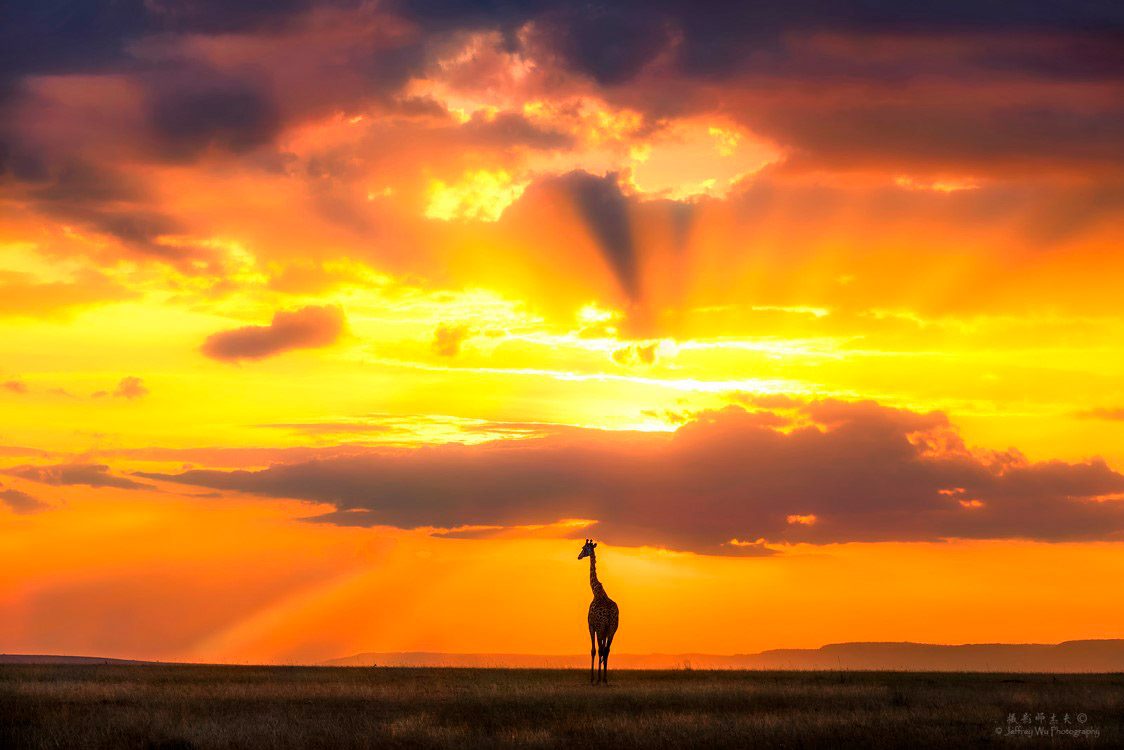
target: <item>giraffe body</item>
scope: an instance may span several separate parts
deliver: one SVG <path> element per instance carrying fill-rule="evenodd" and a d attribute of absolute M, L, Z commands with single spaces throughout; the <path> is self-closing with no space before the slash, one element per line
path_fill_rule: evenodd
<path fill-rule="evenodd" d="M 596 564 L 595 543 L 588 539 L 578 559 L 590 557 L 590 584 L 593 595 L 593 599 L 590 605 L 587 618 L 591 643 L 591 683 L 607 682 L 608 658 L 613 640 L 619 624 L 619 607 L 607 594 L 596 573 Z M 594 665 L 596 660 L 596 677 Z"/>

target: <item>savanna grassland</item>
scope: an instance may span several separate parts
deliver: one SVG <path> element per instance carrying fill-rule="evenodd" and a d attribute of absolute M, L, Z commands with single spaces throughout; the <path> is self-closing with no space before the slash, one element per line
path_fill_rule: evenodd
<path fill-rule="evenodd" d="M 1039 746 L 1119 746 L 1124 740 L 1124 675 L 1081 675 L 837 672 L 619 671 L 609 687 L 590 687 L 587 672 L 545 670 L 279 667 L 164 665 L 0 665 L 0 748 L 88 748 L 553 747 L 754 747 Z M 1083 737 L 1059 732 L 1072 729 L 1090 730 Z M 1052 717 L 1058 729 L 1050 736 Z"/>

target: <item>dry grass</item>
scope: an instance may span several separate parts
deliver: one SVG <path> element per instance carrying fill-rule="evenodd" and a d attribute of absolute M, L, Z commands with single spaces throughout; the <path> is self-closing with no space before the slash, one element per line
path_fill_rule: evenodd
<path fill-rule="evenodd" d="M 972 745 L 1119 745 L 1124 743 L 1124 675 L 1027 675 L 789 672 L 616 672 L 611 687 L 591 688 L 580 671 L 174 666 L 50 666 L 0 665 L 0 748 L 89 748 L 546 747 L 872 747 Z M 1008 714 L 1087 714 L 1086 728 L 1098 728 L 1101 738 L 999 737 L 996 727 L 1006 728 Z"/>

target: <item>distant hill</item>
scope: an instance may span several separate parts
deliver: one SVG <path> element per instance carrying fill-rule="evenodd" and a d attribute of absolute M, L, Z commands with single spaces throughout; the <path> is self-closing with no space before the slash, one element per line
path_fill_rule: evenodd
<path fill-rule="evenodd" d="M 831 644 L 815 649 L 775 649 L 752 654 L 721 655 L 703 654 L 613 654 L 612 665 L 619 669 L 738 669 L 946 671 L 1015 672 L 1124 672 L 1124 639 L 1069 641 L 1057 644 L 983 644 L 941 645 L 910 643 L 849 643 Z M 521 668 L 589 668 L 587 655 L 453 654 L 430 652 L 391 652 L 387 653 L 363 653 L 322 662 L 327 666 L 494 667 Z"/>
<path fill-rule="evenodd" d="M 0 664 L 67 664 L 134 665 L 155 664 L 160 662 L 154 662 L 124 659 L 83 656 L 53 655 L 19 654 L 0 654 Z"/>
<path fill-rule="evenodd" d="M 1067 641 L 1057 644 L 983 644 L 941 645 L 894 642 L 849 643 L 831 644 L 815 649 L 778 649 L 749 654 L 721 655 L 695 653 L 677 654 L 613 654 L 611 667 L 621 669 L 859 670 L 1081 673 L 1085 672 L 1124 672 L 1124 639 Z M 432 652 L 391 652 L 387 653 L 363 653 L 322 662 L 323 666 L 452 667 L 589 669 L 589 654 L 541 655 L 492 653 L 463 654 Z M 87 656 L 0 654 L 0 664 L 69 664 L 147 665 L 169 663 Z"/>

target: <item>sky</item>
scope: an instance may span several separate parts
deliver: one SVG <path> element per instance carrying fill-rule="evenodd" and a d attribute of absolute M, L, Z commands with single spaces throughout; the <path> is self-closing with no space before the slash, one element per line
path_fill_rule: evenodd
<path fill-rule="evenodd" d="M 0 11 L 0 651 L 175 660 L 306 663 L 364 651 L 583 653 L 589 588 L 582 541 L 597 539 L 601 580 L 622 611 L 615 651 L 735 653 L 845 641 L 1034 642 L 1123 637 L 1124 491 L 1124 9 L 1109 2 L 618 2 L 284 2 L 16 0 Z"/>

